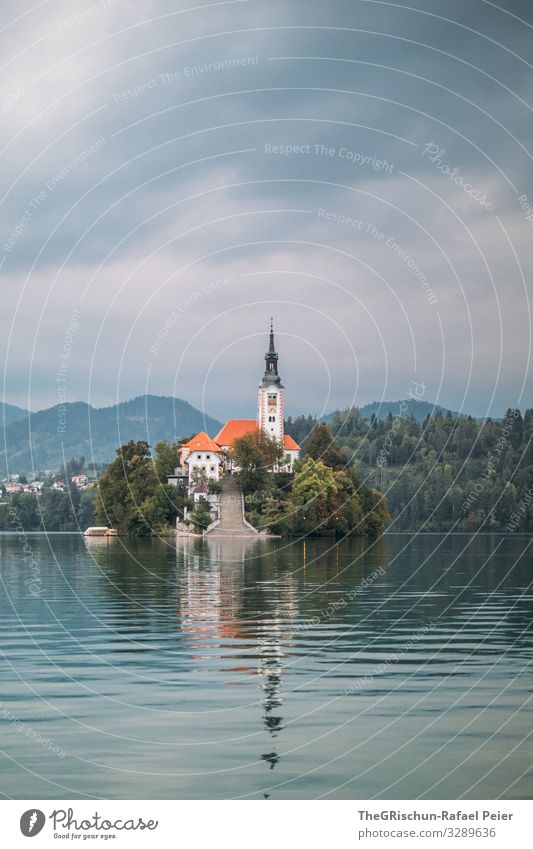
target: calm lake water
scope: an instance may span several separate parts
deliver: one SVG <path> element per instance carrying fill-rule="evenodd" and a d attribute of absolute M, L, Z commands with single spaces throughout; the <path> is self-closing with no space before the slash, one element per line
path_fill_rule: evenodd
<path fill-rule="evenodd" d="M 0 535 L 1 697 L 0 792 L 12 798 L 497 798 L 533 797 L 532 541 L 526 536 L 388 535 L 374 543 L 356 539 L 336 545 L 328 540 L 289 544 L 285 541 L 92 540 L 73 535 L 27 536 L 28 550 L 15 535 Z"/>

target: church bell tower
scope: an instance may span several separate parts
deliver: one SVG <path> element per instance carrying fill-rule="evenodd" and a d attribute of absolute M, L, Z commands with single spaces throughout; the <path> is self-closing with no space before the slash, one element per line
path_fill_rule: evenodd
<path fill-rule="evenodd" d="M 258 390 L 258 425 L 270 436 L 283 443 L 284 433 L 284 391 L 278 371 L 278 355 L 275 349 L 273 319 L 271 319 L 269 346 L 268 351 L 265 355 L 265 372 Z"/>

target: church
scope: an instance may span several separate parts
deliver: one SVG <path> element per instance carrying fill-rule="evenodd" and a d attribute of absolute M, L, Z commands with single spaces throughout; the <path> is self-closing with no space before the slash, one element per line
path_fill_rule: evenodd
<path fill-rule="evenodd" d="M 273 325 L 271 321 L 268 351 L 265 355 L 265 371 L 258 389 L 258 412 L 257 419 L 229 419 L 213 439 L 205 431 L 197 434 L 180 448 L 180 464 L 175 470 L 175 475 L 168 479 L 170 483 L 187 482 L 189 495 L 194 495 L 196 499 L 206 495 L 208 491 L 207 483 L 211 480 L 218 481 L 226 474 L 238 471 L 231 458 L 231 450 L 236 439 L 260 429 L 283 445 L 285 456 L 277 471 L 292 472 L 294 463 L 298 459 L 300 447 L 290 435 L 284 433 L 284 390 L 278 370 L 278 353 L 276 352 Z"/>

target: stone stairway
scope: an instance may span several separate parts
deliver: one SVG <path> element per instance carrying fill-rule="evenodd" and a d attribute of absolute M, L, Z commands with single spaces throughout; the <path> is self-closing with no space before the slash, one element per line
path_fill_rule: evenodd
<path fill-rule="evenodd" d="M 243 504 L 242 493 L 238 485 L 232 476 L 226 476 L 223 480 L 223 487 L 220 506 L 221 510 L 220 520 L 219 524 L 206 533 L 210 538 L 225 537 L 256 537 L 259 533 L 243 521 Z"/>

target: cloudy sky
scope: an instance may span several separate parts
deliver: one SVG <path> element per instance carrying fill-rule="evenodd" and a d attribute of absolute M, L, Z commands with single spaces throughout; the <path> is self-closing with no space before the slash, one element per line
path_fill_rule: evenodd
<path fill-rule="evenodd" d="M 1 36 L 1 345 L 5 401 L 34 409 L 54 405 L 61 387 L 69 401 L 83 400 L 99 406 L 145 393 L 180 396 L 217 417 L 253 416 L 271 314 L 274 318 L 288 413 L 313 412 L 405 396 L 416 380 L 426 400 L 479 415 L 500 415 L 508 406 L 533 406 L 530 339 L 533 219 L 532 107 L 533 103 L 533 8 L 528 0 L 411 0 L 405 4 L 376 0 L 232 0 L 227 2 L 88 0 L 4 3 Z"/>

